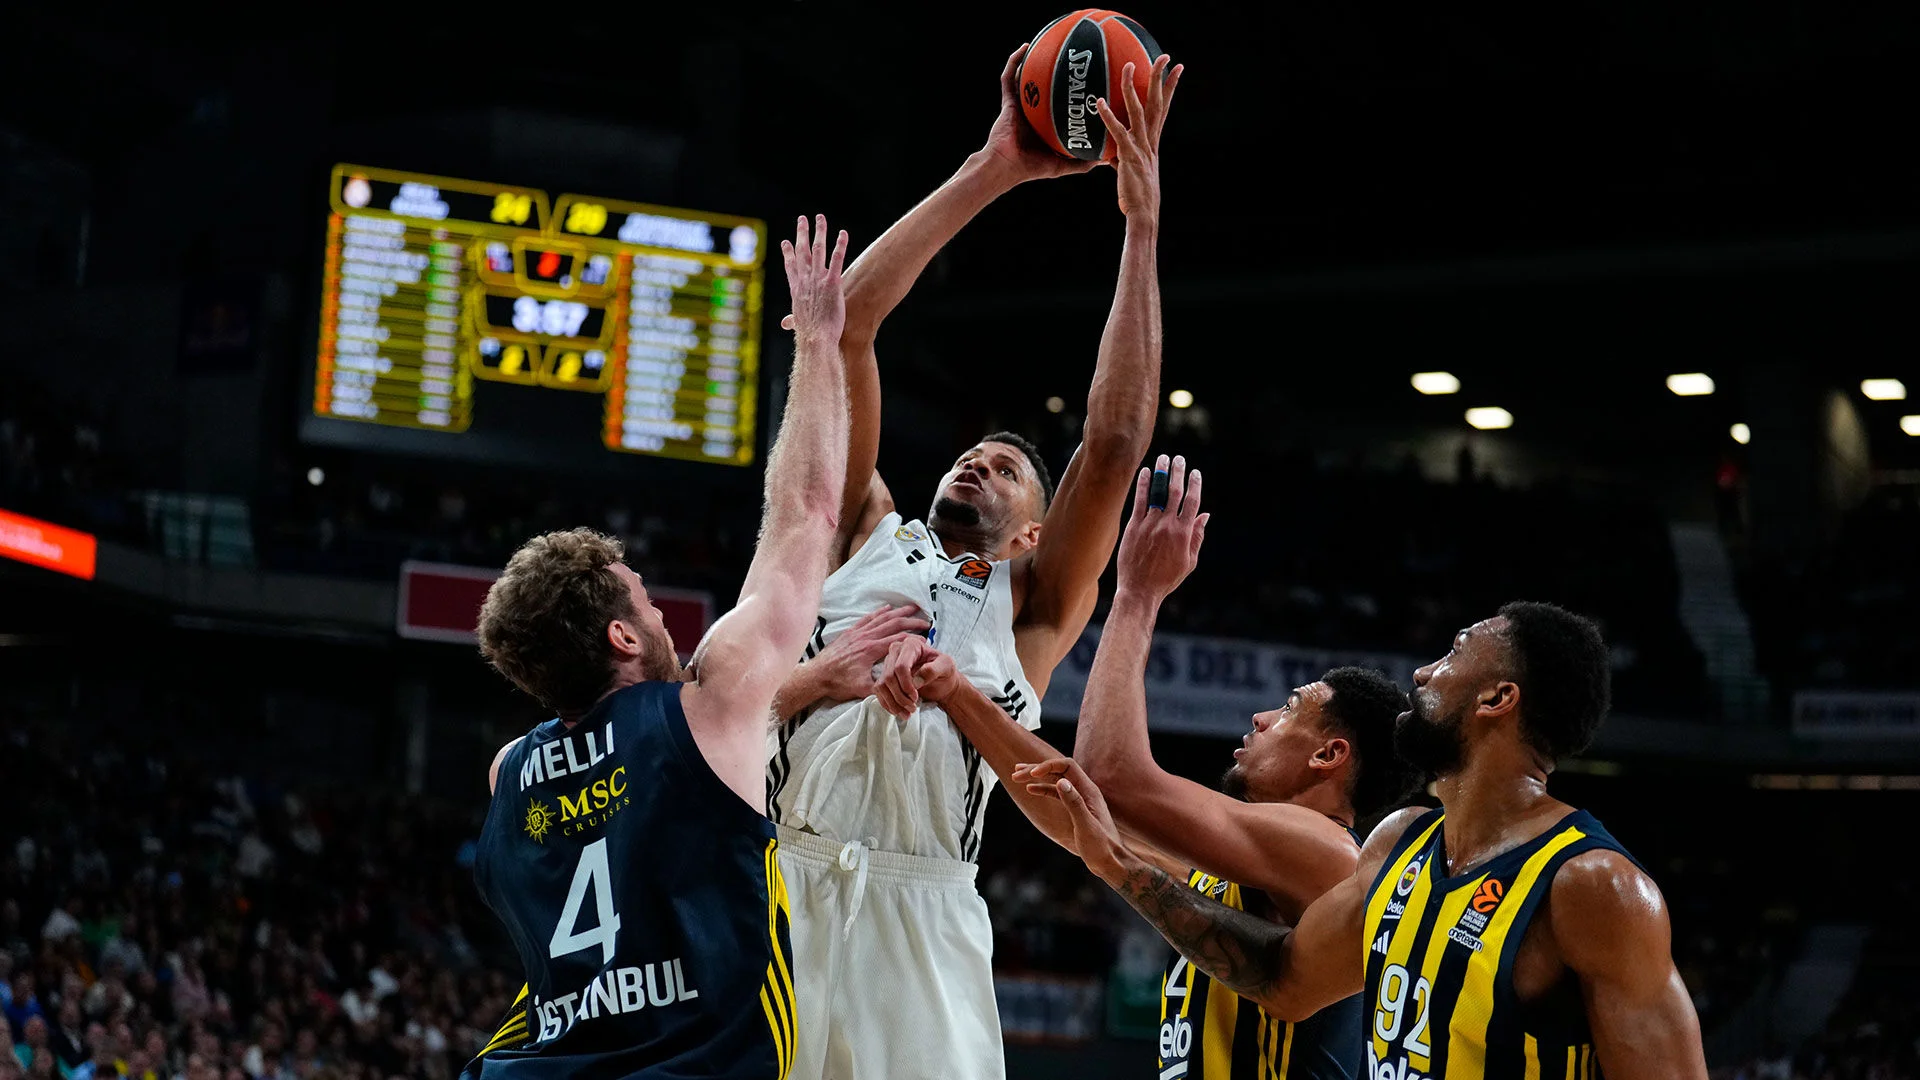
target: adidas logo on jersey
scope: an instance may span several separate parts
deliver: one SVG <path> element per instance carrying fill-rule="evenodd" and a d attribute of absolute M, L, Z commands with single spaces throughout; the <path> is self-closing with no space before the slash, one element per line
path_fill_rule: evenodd
<path fill-rule="evenodd" d="M 1375 941 L 1373 945 L 1372 951 L 1385 956 L 1388 952 L 1391 935 L 1391 932 L 1383 931 Z"/>

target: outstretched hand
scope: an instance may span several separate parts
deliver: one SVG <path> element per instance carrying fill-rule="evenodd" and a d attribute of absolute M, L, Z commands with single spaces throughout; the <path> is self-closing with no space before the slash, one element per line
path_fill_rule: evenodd
<path fill-rule="evenodd" d="M 874 666 L 884 659 L 895 644 L 923 633 L 930 624 L 913 605 L 894 607 L 883 604 L 841 633 L 817 655 L 806 662 L 806 666 L 817 669 L 820 693 L 827 702 L 857 701 L 874 693 L 878 681 L 874 673 Z"/>
<path fill-rule="evenodd" d="M 1201 512 L 1202 475 L 1198 469 L 1188 470 L 1184 456 L 1159 456 L 1152 470 L 1142 468 L 1138 474 L 1131 513 L 1120 542 L 1117 560 L 1117 590 L 1138 592 L 1158 602 L 1171 593 L 1195 568 L 1210 514 Z M 1153 504 L 1154 475 L 1163 472 L 1168 480 L 1164 507 Z"/>
<path fill-rule="evenodd" d="M 1185 65 L 1173 65 L 1169 71 L 1170 57 L 1164 54 L 1154 62 L 1148 81 L 1149 89 L 1144 103 L 1136 90 L 1133 63 L 1124 64 L 1121 75 L 1122 94 L 1127 117 L 1124 123 L 1115 113 L 1110 102 L 1102 96 L 1095 105 L 1114 145 L 1119 205 L 1122 212 L 1130 217 L 1141 214 L 1156 222 L 1160 204 L 1158 149 L 1167 112 Z"/>
<path fill-rule="evenodd" d="M 828 230 L 824 215 L 817 216 L 814 230 L 810 233 L 808 219 L 803 215 L 798 218 L 794 240 L 781 242 L 783 260 L 794 312 L 782 321 L 782 326 L 794 330 L 797 338 L 837 345 L 844 325 L 845 307 L 842 273 L 848 242 L 847 232 L 840 231 L 829 255 L 827 238 Z"/>
<path fill-rule="evenodd" d="M 923 699 L 936 704 L 945 700 L 960 684 L 959 674 L 952 658 L 921 637 L 911 636 L 894 642 L 890 647 L 874 693 L 884 709 L 901 720 L 911 719 Z"/>
<path fill-rule="evenodd" d="M 1047 145 L 1026 120 L 1020 101 L 1020 77 L 1022 64 L 1030 46 L 1023 43 L 1009 58 L 1001 75 L 1001 107 L 987 138 L 985 148 L 1011 170 L 1016 182 L 1085 173 L 1104 162 L 1079 160 L 1062 155 Z"/>
<path fill-rule="evenodd" d="M 1129 855 L 1100 790 L 1072 758 L 1062 757 L 1035 764 L 1019 764 L 1010 779 L 1023 785 L 1030 794 L 1057 799 L 1067 808 L 1074 832 L 1074 849 L 1094 874 L 1108 880 L 1123 872 L 1125 859 Z"/>

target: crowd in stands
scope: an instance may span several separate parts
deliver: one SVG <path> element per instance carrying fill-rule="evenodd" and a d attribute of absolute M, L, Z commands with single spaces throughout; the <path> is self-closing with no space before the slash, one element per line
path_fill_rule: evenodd
<path fill-rule="evenodd" d="M 0 849 L 0 1007 L 7 1017 L 13 1054 L 0 1056 L 0 1080 L 100 1080 L 386 1080 L 393 1077 L 444 1079 L 455 1074 L 505 1014 L 519 983 L 468 941 L 467 931 L 486 920 L 460 856 L 479 807 L 456 813 L 397 796 L 310 797 L 197 771 L 192 756 L 159 756 L 82 743 L 11 712 L 0 751 L 0 787 L 6 806 Z"/>
<path fill-rule="evenodd" d="M 1757 654 L 1763 669 L 1793 686 L 1910 689 L 1920 685 L 1920 624 L 1914 618 L 1920 599 L 1920 483 L 1889 483 L 1873 488 L 1863 503 L 1846 514 L 1833 541 L 1802 558 L 1753 559 L 1742 576 L 1742 601 L 1752 616 Z"/>

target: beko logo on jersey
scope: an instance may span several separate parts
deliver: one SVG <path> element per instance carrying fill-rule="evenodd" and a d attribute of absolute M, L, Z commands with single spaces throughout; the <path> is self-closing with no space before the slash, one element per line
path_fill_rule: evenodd
<path fill-rule="evenodd" d="M 1422 1073 L 1410 1067 L 1408 1059 L 1405 1054 L 1392 1061 L 1379 1061 L 1371 1040 L 1367 1040 L 1367 1063 L 1363 1076 L 1365 1080 L 1433 1080 L 1428 1074 Z"/>
<path fill-rule="evenodd" d="M 603 1016 L 639 1012 L 650 1006 L 658 1008 L 699 998 L 699 992 L 687 984 L 680 957 L 669 961 L 607 970 L 581 991 L 545 1001 L 535 999 L 531 1009 L 540 1019 L 539 1041 L 545 1042 L 558 1037 L 578 1022 Z"/>
<path fill-rule="evenodd" d="M 611 721 L 600 732 L 601 737 L 597 742 L 594 731 L 585 732 L 586 760 L 582 761 L 576 753 L 575 732 L 530 751 L 520 770 L 520 790 L 524 791 L 530 786 L 592 768 L 614 752 L 613 725 Z"/>
<path fill-rule="evenodd" d="M 1401 900 L 1389 900 L 1382 916 L 1382 922 L 1400 919 L 1404 913 L 1405 905 Z"/>

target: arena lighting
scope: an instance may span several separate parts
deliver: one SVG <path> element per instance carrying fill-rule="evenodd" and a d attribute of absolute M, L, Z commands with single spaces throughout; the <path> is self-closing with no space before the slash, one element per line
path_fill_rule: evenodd
<path fill-rule="evenodd" d="M 1414 389 L 1424 395 L 1444 395 L 1456 393 L 1460 390 L 1460 380 L 1450 372 L 1436 371 L 1415 373 L 1410 380 Z"/>
<path fill-rule="evenodd" d="M 1193 405 L 1194 397 L 1190 392 L 1183 389 L 1177 389 L 1170 392 L 1168 400 L 1170 405 L 1177 409 L 1184 409 Z"/>
<path fill-rule="evenodd" d="M 1490 430 L 1503 429 L 1512 426 L 1513 420 L 1512 414 L 1504 408 L 1496 407 L 1476 407 L 1466 410 L 1465 419 L 1472 427 L 1482 430 Z"/>
<path fill-rule="evenodd" d="M 1891 400 L 1904 400 L 1906 396 L 1906 388 L 1901 380 L 1892 378 L 1864 379 L 1860 385 L 1861 393 L 1869 399 L 1878 401 Z"/>
<path fill-rule="evenodd" d="M 306 476 L 309 484 L 316 487 L 320 486 L 324 483 L 325 475 L 323 470 L 318 467 L 313 467 L 308 470 Z"/>
<path fill-rule="evenodd" d="M 1908 415 L 1902 417 L 1900 421 L 1901 429 L 1906 435 L 1920 437 L 1920 415 Z"/>
<path fill-rule="evenodd" d="M 1711 377 L 1703 373 L 1670 374 L 1666 380 L 1666 387 L 1677 396 L 1698 396 L 1711 395 L 1715 389 L 1715 385 Z"/>
<path fill-rule="evenodd" d="M 1742 445 L 1750 443 L 1751 434 L 1749 426 L 1744 423 L 1734 423 L 1730 429 L 1730 434 L 1734 441 Z"/>
<path fill-rule="evenodd" d="M 1064 398 L 1057 396 L 1052 396 L 1046 399 L 1045 406 L 1048 412 L 1057 414 L 1063 412 L 1065 405 Z"/>

